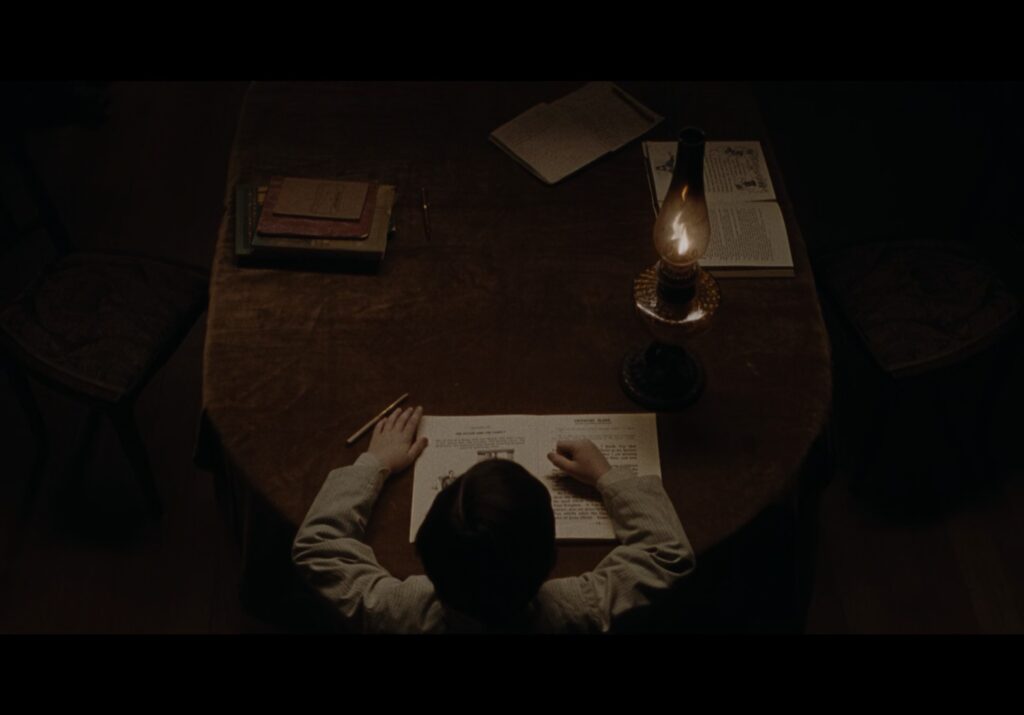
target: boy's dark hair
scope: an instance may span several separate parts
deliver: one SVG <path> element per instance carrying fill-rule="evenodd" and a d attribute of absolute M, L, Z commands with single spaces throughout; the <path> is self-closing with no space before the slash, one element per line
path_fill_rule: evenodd
<path fill-rule="evenodd" d="M 554 519 L 550 496 L 544 485 L 516 462 L 500 459 L 491 459 L 475 465 L 437 495 L 416 537 L 416 546 L 428 575 L 444 605 L 477 617 L 489 627 L 513 627 L 549 574 L 555 560 Z"/>

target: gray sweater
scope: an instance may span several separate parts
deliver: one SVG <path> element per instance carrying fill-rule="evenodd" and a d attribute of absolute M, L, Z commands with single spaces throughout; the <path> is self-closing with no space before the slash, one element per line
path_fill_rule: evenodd
<path fill-rule="evenodd" d="M 374 456 L 364 452 L 352 466 L 331 470 L 299 530 L 293 544 L 293 560 L 306 581 L 334 606 L 355 630 L 366 632 L 407 633 L 475 632 L 484 630 L 473 618 L 442 606 L 428 577 L 419 574 L 400 581 L 378 564 L 371 548 L 363 540 L 368 520 L 388 473 Z M 553 579 L 543 584 L 529 610 L 526 629 L 533 632 L 607 632 L 621 615 L 645 605 L 693 570 L 695 563 L 693 550 L 658 476 L 634 476 L 624 469 L 613 469 L 596 483 L 620 543 L 594 570 L 577 577 Z"/>

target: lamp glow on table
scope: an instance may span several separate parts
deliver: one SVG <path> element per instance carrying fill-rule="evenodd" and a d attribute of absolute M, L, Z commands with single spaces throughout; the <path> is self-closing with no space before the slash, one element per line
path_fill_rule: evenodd
<path fill-rule="evenodd" d="M 641 273 L 634 281 L 633 297 L 637 313 L 655 340 L 648 346 L 628 352 L 623 362 L 621 376 L 622 387 L 633 400 L 650 409 L 665 411 L 683 408 L 698 399 L 705 384 L 705 372 L 697 358 L 683 346 L 685 341 L 707 330 L 720 302 L 720 290 L 716 280 L 699 266 L 699 261 L 706 251 L 711 235 L 703 178 L 705 142 L 703 131 L 687 127 L 680 134 L 671 184 L 656 220 L 653 236 L 659 261 Z"/>

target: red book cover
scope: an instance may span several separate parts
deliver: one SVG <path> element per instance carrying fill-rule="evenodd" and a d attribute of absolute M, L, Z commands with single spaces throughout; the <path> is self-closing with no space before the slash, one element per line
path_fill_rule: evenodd
<path fill-rule="evenodd" d="M 291 216 L 275 215 L 274 208 L 280 195 L 284 177 L 273 177 L 270 182 L 257 227 L 257 232 L 261 235 L 306 238 L 360 240 L 368 237 L 370 230 L 376 202 L 377 183 L 370 183 L 360 219 L 356 221 L 321 218 L 308 218 Z"/>

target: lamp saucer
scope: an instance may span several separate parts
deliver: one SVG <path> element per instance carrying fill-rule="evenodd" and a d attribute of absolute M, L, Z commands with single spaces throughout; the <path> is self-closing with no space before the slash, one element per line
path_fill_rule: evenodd
<path fill-rule="evenodd" d="M 681 347 L 653 341 L 649 346 L 632 350 L 625 356 L 620 373 L 621 385 L 628 396 L 641 405 L 657 411 L 671 411 L 681 409 L 693 403 L 702 393 L 706 381 L 703 367 L 696 357 Z"/>

